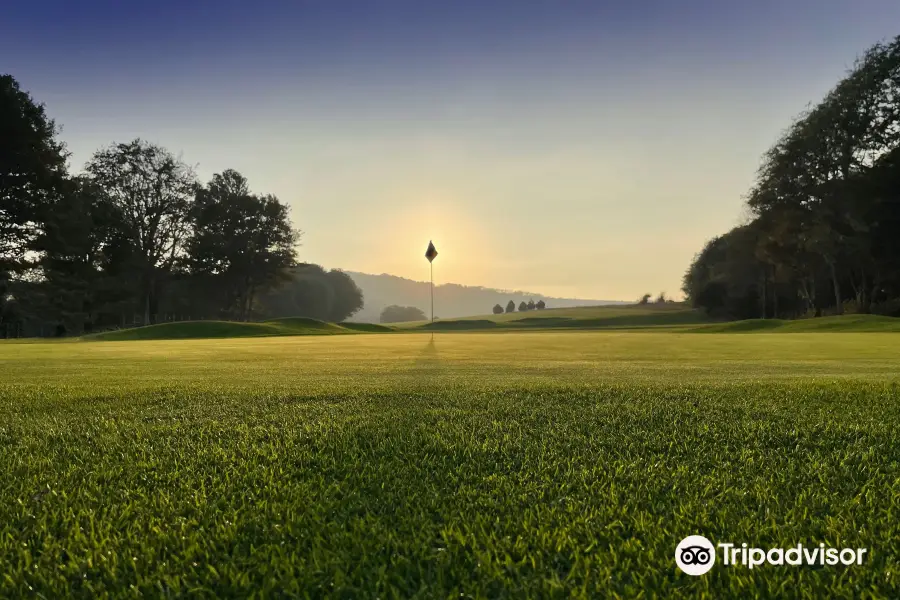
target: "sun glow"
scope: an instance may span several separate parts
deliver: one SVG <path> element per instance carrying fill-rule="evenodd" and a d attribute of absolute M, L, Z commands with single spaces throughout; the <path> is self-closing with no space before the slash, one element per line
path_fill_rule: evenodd
<path fill-rule="evenodd" d="M 482 267 L 481 257 L 490 252 L 490 237 L 481 225 L 470 215 L 463 213 L 451 194 L 431 192 L 400 202 L 390 214 L 386 214 L 378 230 L 383 232 L 384 238 L 377 254 L 370 255 L 365 262 L 378 266 L 368 272 L 386 272 L 417 280 L 428 280 L 430 274 L 428 262 L 424 255 L 430 240 L 434 243 L 439 256 L 434 261 L 435 283 L 455 281 L 482 281 L 486 272 Z"/>

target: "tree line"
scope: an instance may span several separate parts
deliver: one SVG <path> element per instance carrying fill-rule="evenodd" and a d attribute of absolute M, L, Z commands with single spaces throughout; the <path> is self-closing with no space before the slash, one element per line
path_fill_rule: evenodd
<path fill-rule="evenodd" d="M 751 216 L 746 223 L 708 241 L 684 275 L 683 290 L 692 304 L 713 314 L 741 318 L 793 318 L 806 315 L 841 314 L 847 311 L 900 315 L 900 36 L 869 48 L 821 102 L 800 114 L 765 154 L 745 203 Z"/>
<path fill-rule="evenodd" d="M 674 303 L 675 300 L 666 296 L 665 292 L 660 292 L 659 294 L 653 302 L 656 304 Z M 642 305 L 647 305 L 651 303 L 652 294 L 646 293 L 638 300 L 637 304 Z"/>
<path fill-rule="evenodd" d="M 301 232 L 292 226 L 288 206 L 273 195 L 253 193 L 245 176 L 228 168 L 202 184 L 191 167 L 163 147 L 141 139 L 109 145 L 96 151 L 79 174 L 68 172 L 69 155 L 43 105 L 36 102 L 11 75 L 1 75 L 0 84 L 0 335 L 78 334 L 97 329 L 186 318 L 216 318 L 246 320 L 262 317 L 306 316 L 335 321 L 344 320 L 362 307 L 362 294 L 350 278 L 342 272 L 296 262 Z"/>
<path fill-rule="evenodd" d="M 542 310 L 546 308 L 546 304 L 542 299 L 535 303 L 532 298 L 528 303 L 521 301 L 518 307 L 519 312 L 526 312 L 532 310 Z M 499 304 L 495 304 L 493 308 L 493 314 L 511 313 L 516 311 L 516 306 L 513 300 L 510 300 L 507 304 L 505 308 Z"/>
<path fill-rule="evenodd" d="M 383 310 L 380 316 L 380 323 L 390 323 L 420 321 L 427 320 L 425 313 L 420 308 L 409 306 L 389 305 Z M 521 312 L 526 312 L 530 310 L 542 310 L 546 308 L 545 302 L 541 299 L 536 303 L 530 299 L 528 303 L 521 301 L 517 309 Z M 493 308 L 493 314 L 511 313 L 516 311 L 516 306 L 513 300 L 510 300 L 505 308 L 497 303 Z"/>

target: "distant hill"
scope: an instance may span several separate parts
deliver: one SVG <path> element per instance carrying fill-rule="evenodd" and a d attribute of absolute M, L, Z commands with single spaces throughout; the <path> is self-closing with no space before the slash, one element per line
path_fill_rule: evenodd
<path fill-rule="evenodd" d="M 510 291 L 474 286 L 467 286 L 449 283 L 435 286 L 435 316 L 443 319 L 490 314 L 494 305 L 498 303 L 505 307 L 509 300 L 513 300 L 517 307 L 520 302 L 544 300 L 548 308 L 566 308 L 580 306 L 591 306 L 629 304 L 621 301 L 563 298 L 557 298 L 536 293 L 521 291 Z M 430 284 L 387 274 L 375 275 L 349 271 L 345 271 L 363 291 L 365 307 L 352 317 L 350 321 L 378 323 L 381 310 L 392 304 L 419 307 L 426 315 L 430 315 Z"/>

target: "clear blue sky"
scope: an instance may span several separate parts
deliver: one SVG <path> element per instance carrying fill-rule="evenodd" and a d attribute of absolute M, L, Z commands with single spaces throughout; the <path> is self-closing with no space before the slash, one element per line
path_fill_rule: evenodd
<path fill-rule="evenodd" d="M 684 270 L 706 239 L 735 225 L 761 155 L 796 113 L 822 96 L 869 44 L 900 33 L 900 3 L 893 0 L 625 1 L 382 1 L 300 0 L 292 2 L 52 0 L 4 6 L 0 26 L 0 72 L 11 72 L 61 123 L 76 172 L 99 146 L 140 136 L 180 153 L 205 178 L 228 167 L 242 171 L 256 191 L 275 194 L 292 206 L 295 224 L 305 232 L 300 258 L 333 267 L 427 279 L 426 244 L 433 238 L 441 255 L 435 262 L 436 280 L 600 299 L 634 299 L 644 292 L 677 292 Z"/>

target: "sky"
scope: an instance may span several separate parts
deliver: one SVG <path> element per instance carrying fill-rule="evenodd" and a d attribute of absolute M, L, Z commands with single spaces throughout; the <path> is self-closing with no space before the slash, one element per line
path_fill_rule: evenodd
<path fill-rule="evenodd" d="M 49 0 L 5 5 L 0 20 L 0 73 L 11 73 L 58 121 L 76 173 L 99 147 L 140 137 L 164 146 L 193 166 L 202 180 L 231 167 L 246 175 L 254 192 L 274 194 L 292 207 L 293 224 L 304 232 L 298 258 L 333 268 L 429 280 L 426 244 L 436 244 L 435 280 L 588 299 L 633 300 L 645 293 L 679 296 L 682 275 L 704 242 L 746 219 L 743 203 L 762 155 L 796 114 L 825 94 L 870 44 L 900 34 L 900 3 L 895 0 L 639 0 L 607 2 L 600 0 L 398 0 L 192 1 Z"/>

